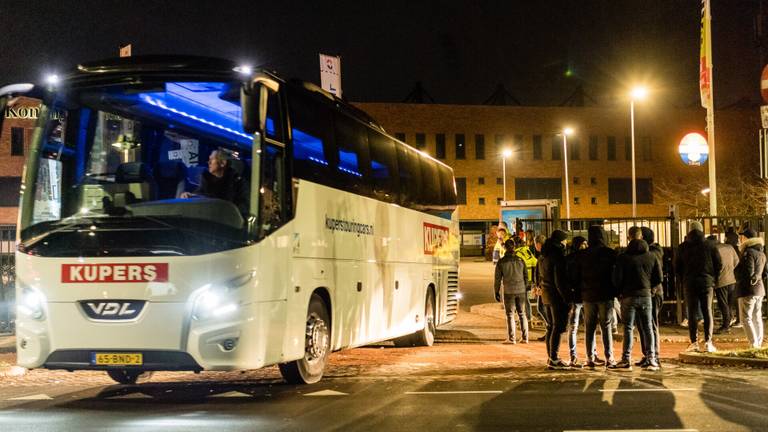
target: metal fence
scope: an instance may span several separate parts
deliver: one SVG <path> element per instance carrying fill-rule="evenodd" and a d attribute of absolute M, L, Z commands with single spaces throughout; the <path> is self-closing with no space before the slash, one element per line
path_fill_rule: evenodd
<path fill-rule="evenodd" d="M 16 249 L 16 227 L 13 225 L 0 225 L 0 333 L 10 333 L 14 332 L 15 290 L 15 258 L 14 253 Z"/>

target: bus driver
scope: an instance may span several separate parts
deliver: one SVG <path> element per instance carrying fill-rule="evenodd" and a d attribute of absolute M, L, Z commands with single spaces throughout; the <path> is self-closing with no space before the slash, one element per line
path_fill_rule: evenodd
<path fill-rule="evenodd" d="M 230 201 L 235 204 L 242 214 L 247 214 L 249 210 L 249 188 L 245 179 L 229 166 L 229 155 L 225 152 L 221 150 L 214 150 L 210 155 L 208 161 L 208 170 L 202 173 L 199 186 L 195 191 L 182 193 L 180 198 L 191 198 L 198 195 Z"/>

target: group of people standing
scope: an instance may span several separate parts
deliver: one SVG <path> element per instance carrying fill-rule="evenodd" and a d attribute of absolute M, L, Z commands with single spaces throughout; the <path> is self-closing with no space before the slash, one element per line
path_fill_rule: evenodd
<path fill-rule="evenodd" d="M 518 235 L 510 235 L 503 224 L 498 229 L 499 240 L 494 252 L 496 301 L 503 301 L 507 317 L 508 343 L 528 343 L 528 326 L 531 319 L 529 292 L 537 294 L 538 310 L 546 324 L 545 342 L 548 369 L 596 368 L 601 365 L 608 369 L 629 370 L 634 366 L 653 371 L 659 370 L 659 315 L 663 302 L 663 250 L 648 227 L 631 227 L 627 234 L 627 246 L 621 253 L 609 247 L 603 226 L 589 226 L 588 238 L 574 237 L 567 249 L 568 234 L 560 230 L 553 231 L 549 238 L 526 233 L 526 242 Z M 762 346 L 763 330 L 761 306 L 765 291 L 763 280 L 768 274 L 762 240 L 750 228 L 726 238 L 726 243 L 718 244 L 716 237 L 705 238 L 701 224 L 695 221 L 675 257 L 675 272 L 683 287 L 689 320 L 690 351 L 716 351 L 713 341 L 713 297 L 715 292 L 724 317 L 719 332 L 729 331 L 732 324 L 731 299 L 738 298 L 740 318 L 751 346 Z M 577 331 L 582 315 L 585 323 L 585 365 L 577 357 Z M 619 355 L 614 355 L 613 336 L 618 316 L 624 325 L 623 343 Z M 633 332 L 636 326 L 640 336 L 642 359 L 632 363 Z M 560 357 L 560 346 L 567 331 L 569 360 Z M 698 315 L 704 322 L 704 346 L 698 344 Z M 596 338 L 598 327 L 602 335 L 603 358 L 597 353 Z M 519 323 L 522 338 L 515 338 Z"/>

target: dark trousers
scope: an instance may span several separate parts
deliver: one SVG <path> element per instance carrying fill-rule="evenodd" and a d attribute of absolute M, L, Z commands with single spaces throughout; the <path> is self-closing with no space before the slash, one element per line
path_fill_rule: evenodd
<path fill-rule="evenodd" d="M 704 338 L 705 342 L 711 341 L 712 335 L 714 329 L 713 316 L 713 310 L 712 303 L 714 294 L 713 287 L 693 289 L 686 287 L 685 295 L 687 304 L 689 336 L 692 344 L 698 341 L 697 330 L 697 321 L 690 318 L 696 316 L 699 311 L 703 315 L 704 325 Z"/>
<path fill-rule="evenodd" d="M 537 296 L 537 312 L 541 318 L 545 323 L 546 325 L 548 322 L 548 318 L 545 306 L 543 302 L 542 296 L 538 295 L 540 296 Z"/>
<path fill-rule="evenodd" d="M 652 295 L 651 300 L 651 316 L 652 320 L 651 322 L 652 326 L 651 331 L 654 335 L 655 347 L 655 351 L 657 358 L 660 356 L 660 344 L 659 321 L 659 317 L 660 311 L 663 305 L 663 296 L 660 292 Z M 637 324 L 639 331 L 642 350 L 644 357 L 649 358 L 648 340 L 643 336 L 647 333 L 644 328 L 645 322 L 639 320 Z"/>
<path fill-rule="evenodd" d="M 528 341 L 528 321 L 525 312 L 525 308 L 524 304 L 527 303 L 527 298 L 526 294 L 505 294 L 503 295 L 504 301 L 504 306 L 507 320 L 508 338 L 514 341 L 516 337 L 516 328 L 515 315 L 518 314 L 521 331 L 522 340 Z"/>
<path fill-rule="evenodd" d="M 630 361 L 633 342 L 633 330 L 636 323 L 643 323 L 642 326 L 638 325 L 638 330 L 641 335 L 641 340 L 644 338 L 649 341 L 649 351 L 647 357 L 649 360 L 656 359 L 654 334 L 651 331 L 652 324 L 651 311 L 651 297 L 626 297 L 621 299 L 622 313 L 621 313 L 624 326 L 624 337 L 622 355 L 622 360 Z"/>
<path fill-rule="evenodd" d="M 545 342 L 547 347 L 547 352 L 549 360 L 553 362 L 559 360 L 559 349 L 562 337 L 566 330 L 567 326 L 569 308 L 566 303 L 557 303 L 547 304 L 544 309 L 547 316 L 547 322 Z"/>
<path fill-rule="evenodd" d="M 739 306 L 735 297 L 735 284 L 732 284 L 721 287 L 715 289 L 715 293 L 717 300 L 718 308 L 722 316 L 722 322 L 720 327 L 724 329 L 729 329 L 731 320 L 734 316 L 733 311 L 733 305 Z"/>
<path fill-rule="evenodd" d="M 612 323 L 614 319 L 613 309 L 614 305 L 614 300 L 600 302 L 584 302 L 583 312 L 584 316 L 586 335 L 585 333 L 586 351 L 588 360 L 594 360 L 596 349 L 596 345 L 595 340 L 597 327 L 599 326 L 602 336 L 604 352 L 606 361 L 613 360 L 613 344 Z"/>
<path fill-rule="evenodd" d="M 528 322 L 530 323 L 532 319 L 532 308 L 530 300 L 530 287 L 529 285 L 525 294 L 524 299 L 525 311 Z"/>

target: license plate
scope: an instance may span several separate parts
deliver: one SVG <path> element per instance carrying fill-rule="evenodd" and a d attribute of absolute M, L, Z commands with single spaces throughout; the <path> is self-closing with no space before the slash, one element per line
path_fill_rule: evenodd
<path fill-rule="evenodd" d="M 128 366 L 143 365 L 143 354 L 139 353 L 92 353 L 91 363 L 94 365 L 117 366 Z"/>

